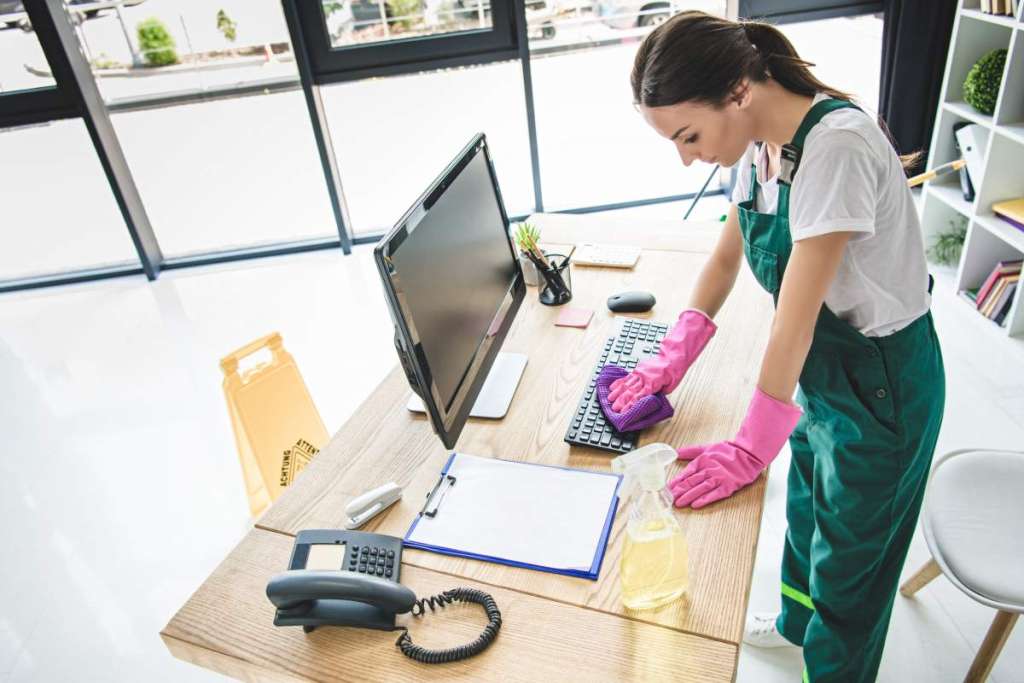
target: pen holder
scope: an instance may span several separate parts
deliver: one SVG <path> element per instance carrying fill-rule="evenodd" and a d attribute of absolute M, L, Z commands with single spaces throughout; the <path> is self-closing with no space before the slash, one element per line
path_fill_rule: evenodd
<path fill-rule="evenodd" d="M 524 277 L 524 283 L 528 286 L 539 286 L 541 278 L 538 269 L 530 259 L 521 255 L 519 259 Z"/>
<path fill-rule="evenodd" d="M 562 305 L 572 300 L 570 263 L 564 255 L 556 254 L 547 255 L 549 262 L 559 264 L 554 267 L 538 269 L 543 280 L 541 289 L 539 293 L 539 301 L 545 305 Z"/>

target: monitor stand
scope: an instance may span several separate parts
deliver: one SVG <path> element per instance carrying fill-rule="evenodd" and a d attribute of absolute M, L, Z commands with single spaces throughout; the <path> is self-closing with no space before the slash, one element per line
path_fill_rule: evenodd
<path fill-rule="evenodd" d="M 483 385 L 469 416 L 478 418 L 501 419 L 506 415 L 527 363 L 526 354 L 499 352 Z M 413 412 L 426 413 L 425 408 L 421 398 L 413 392 L 407 404 L 407 409 Z"/>

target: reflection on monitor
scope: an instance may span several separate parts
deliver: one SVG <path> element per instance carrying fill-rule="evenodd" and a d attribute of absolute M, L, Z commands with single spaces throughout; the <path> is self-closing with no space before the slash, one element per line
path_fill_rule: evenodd
<path fill-rule="evenodd" d="M 395 326 L 395 344 L 411 386 L 423 400 L 435 428 L 447 448 L 453 448 L 525 293 L 523 278 L 508 232 L 508 221 L 483 135 L 477 135 L 375 248 L 375 256 Z"/>

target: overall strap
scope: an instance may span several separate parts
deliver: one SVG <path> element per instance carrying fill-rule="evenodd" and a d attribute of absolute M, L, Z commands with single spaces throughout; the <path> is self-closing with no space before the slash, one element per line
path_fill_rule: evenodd
<path fill-rule="evenodd" d="M 804 117 L 791 142 L 782 146 L 781 153 L 779 183 L 778 215 L 788 216 L 789 202 L 789 190 L 799 166 L 806 138 L 811 129 L 826 115 L 833 111 L 845 108 L 860 109 L 850 101 L 835 99 L 824 99 L 813 105 Z"/>
<path fill-rule="evenodd" d="M 756 211 L 756 195 L 758 186 L 756 166 L 756 163 L 751 163 L 751 174 L 750 189 L 748 198 L 752 203 L 751 208 Z"/>
<path fill-rule="evenodd" d="M 748 199 L 752 202 L 751 207 L 756 209 L 756 195 L 758 187 L 756 161 L 763 144 L 760 140 L 754 143 L 756 148 L 753 160 L 751 164 L 751 178 L 749 195 Z"/>

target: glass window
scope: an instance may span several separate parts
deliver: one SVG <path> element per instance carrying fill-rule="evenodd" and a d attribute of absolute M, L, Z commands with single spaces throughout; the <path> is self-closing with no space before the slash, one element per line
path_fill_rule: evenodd
<path fill-rule="evenodd" d="M 138 264 L 138 258 L 108 182 L 82 120 L 72 119 L 30 126 L 0 130 L 0 196 L 4 197 L 3 227 L 0 231 L 0 280 L 19 279 L 85 269 Z"/>
<path fill-rule="evenodd" d="M 322 95 L 355 233 L 377 232 L 391 228 L 404 212 L 478 131 L 486 134 L 508 215 L 531 212 L 533 205 L 532 179 L 521 64 L 517 61 L 353 82 L 324 87 Z"/>
<path fill-rule="evenodd" d="M 684 168 L 673 147 L 651 130 L 633 108 L 629 78 L 639 41 L 674 12 L 693 8 L 724 16 L 725 0 L 704 0 L 670 3 L 650 2 L 646 0 L 597 0 L 590 8 L 575 0 L 566 0 L 569 5 L 553 4 L 550 17 L 529 16 L 531 58 L 545 208 L 549 210 L 598 205 L 698 192 L 712 168 L 699 162 Z M 878 14 L 781 25 L 801 56 L 815 64 L 814 73 L 827 84 L 855 95 L 869 110 L 877 107 L 880 66 L 882 20 Z M 611 167 L 607 159 L 628 160 Z M 849 60 L 850 53 L 859 55 L 858 60 Z"/>
<path fill-rule="evenodd" d="M 287 92 L 111 114 L 113 124 L 164 255 L 171 257 L 338 235 L 304 97 L 299 90 Z"/>
<path fill-rule="evenodd" d="M 338 237 L 336 226 L 280 3 L 273 0 L 128 0 L 97 3 L 92 0 L 64 0 L 76 21 L 78 35 L 101 94 L 110 106 L 111 119 L 165 258 L 177 257 L 311 239 Z M 207 101 L 180 102 L 197 94 L 211 98 Z M 161 98 L 159 107 L 139 107 L 156 97 Z M 251 94 L 260 85 L 267 86 L 269 94 Z"/>
<path fill-rule="evenodd" d="M 100 91 L 106 101 L 112 103 L 150 96 L 220 90 L 282 80 L 297 80 L 297 72 L 280 3 L 272 0 L 223 0 L 213 3 L 197 0 L 125 0 L 121 3 L 90 0 L 65 0 L 76 20 L 78 35 Z"/>
<path fill-rule="evenodd" d="M 874 112 L 877 108 L 880 84 L 881 52 L 883 21 L 880 14 L 867 14 L 856 16 L 786 24 L 780 27 L 793 44 L 800 56 L 814 64 L 815 75 L 824 83 L 854 96 L 860 104 Z M 849 58 L 856 53 L 856 59 Z"/>
<path fill-rule="evenodd" d="M 322 7 L 325 21 L 332 48 L 476 30 L 488 30 L 492 25 L 489 0 L 322 0 Z"/>
<path fill-rule="evenodd" d="M 20 1 L 0 0 L 0 92 L 9 92 L 54 86 L 55 82 L 47 61 Z"/>
<path fill-rule="evenodd" d="M 674 12 L 695 8 L 721 15 L 725 14 L 725 0 L 668 3 L 643 0 L 600 0 L 589 7 L 578 1 L 552 5 L 548 18 L 528 17 L 533 82 L 545 210 L 556 210 L 678 195 L 700 190 L 712 167 L 698 162 L 684 168 L 674 148 L 649 128 L 634 108 L 629 78 L 639 40 Z"/>

